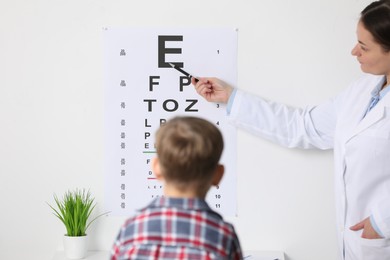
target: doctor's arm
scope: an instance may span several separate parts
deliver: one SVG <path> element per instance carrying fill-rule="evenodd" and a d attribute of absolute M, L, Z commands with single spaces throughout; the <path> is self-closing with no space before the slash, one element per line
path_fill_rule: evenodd
<path fill-rule="evenodd" d="M 227 83 L 217 78 L 210 78 L 202 77 L 197 83 L 193 78 L 192 83 L 195 87 L 197 93 L 210 102 L 218 102 L 228 104 L 227 109 L 229 120 L 233 124 L 254 134 L 275 142 L 286 147 L 312 148 L 327 149 L 333 148 L 333 136 L 337 115 L 337 102 L 340 98 L 330 99 L 323 103 L 315 107 L 295 108 L 279 103 L 275 102 L 235 89 Z"/>

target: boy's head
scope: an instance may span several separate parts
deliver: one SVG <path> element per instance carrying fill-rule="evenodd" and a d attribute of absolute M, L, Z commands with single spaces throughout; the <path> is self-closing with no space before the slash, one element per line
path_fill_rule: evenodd
<path fill-rule="evenodd" d="M 194 117 L 175 117 L 160 127 L 156 134 L 156 143 L 158 167 L 156 175 L 161 175 L 165 182 L 173 185 L 180 190 L 185 190 L 192 187 L 201 193 L 206 193 L 211 185 L 217 185 L 223 174 L 223 168 L 219 163 L 223 149 L 223 138 L 221 133 L 215 125 L 203 119 Z"/>

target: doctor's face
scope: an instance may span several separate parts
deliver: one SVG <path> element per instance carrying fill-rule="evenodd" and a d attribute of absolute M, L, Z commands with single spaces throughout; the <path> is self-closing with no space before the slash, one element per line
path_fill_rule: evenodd
<path fill-rule="evenodd" d="M 352 50 L 352 55 L 357 57 L 357 59 L 361 65 L 361 70 L 366 73 L 377 75 L 390 75 L 390 52 L 385 52 L 381 46 L 381 45 L 376 42 L 370 32 L 364 28 L 363 24 L 360 21 L 357 26 L 357 38 L 358 42 Z"/>

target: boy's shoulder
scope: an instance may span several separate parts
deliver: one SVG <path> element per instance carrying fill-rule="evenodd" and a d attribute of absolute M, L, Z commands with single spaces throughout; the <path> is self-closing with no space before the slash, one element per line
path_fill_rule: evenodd
<path fill-rule="evenodd" d="M 125 223 L 126 226 L 133 222 L 146 221 L 153 220 L 159 218 L 177 217 L 182 218 L 193 218 L 201 220 L 203 218 L 210 218 L 208 219 L 221 222 L 224 222 L 223 217 L 218 213 L 212 209 L 204 199 L 194 198 L 180 198 L 164 197 L 160 197 L 153 200 L 150 204 L 145 207 L 138 210 L 136 214 L 128 219 Z M 202 215 L 202 218 L 198 217 Z"/>
<path fill-rule="evenodd" d="M 187 223 L 189 225 L 204 223 L 211 226 L 222 228 L 229 233 L 234 233 L 234 229 L 233 225 L 225 221 L 221 215 L 209 207 L 208 203 L 204 199 L 194 198 L 179 198 L 161 197 L 154 200 L 147 206 L 139 210 L 137 214 L 127 220 L 125 226 L 131 226 L 149 223 L 151 227 L 158 227 L 164 224 L 163 223 L 168 221 L 172 223 L 175 222 Z"/>

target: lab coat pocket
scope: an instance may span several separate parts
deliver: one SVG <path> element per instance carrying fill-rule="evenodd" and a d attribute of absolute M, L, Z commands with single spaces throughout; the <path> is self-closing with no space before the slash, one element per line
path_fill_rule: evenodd
<path fill-rule="evenodd" d="M 360 242 L 361 248 L 362 257 L 361 260 L 390 260 L 390 239 L 368 239 L 360 238 Z"/>

